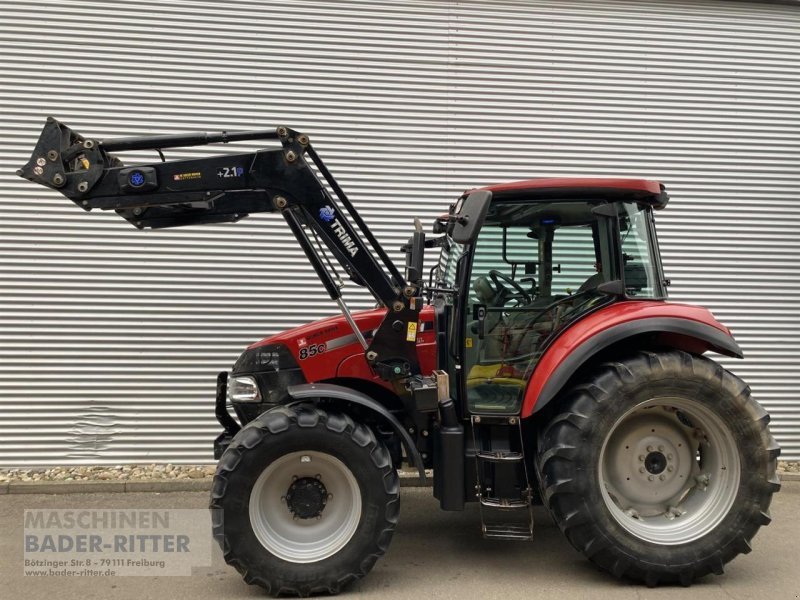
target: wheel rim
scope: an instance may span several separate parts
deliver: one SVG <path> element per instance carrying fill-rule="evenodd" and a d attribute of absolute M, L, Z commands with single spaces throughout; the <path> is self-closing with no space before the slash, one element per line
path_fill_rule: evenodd
<path fill-rule="evenodd" d="M 645 541 L 667 545 L 687 543 L 700 538 L 715 528 L 727 515 L 736 497 L 740 476 L 740 460 L 734 438 L 725 422 L 700 402 L 683 398 L 655 398 L 638 405 L 617 420 L 605 439 L 600 456 L 600 487 L 604 502 L 614 519 L 631 534 Z"/>
<path fill-rule="evenodd" d="M 250 497 L 249 513 L 252 529 L 260 543 L 273 555 L 289 562 L 300 563 L 316 562 L 334 555 L 350 541 L 359 524 L 362 504 L 359 485 L 351 472 L 342 461 L 328 454 L 312 451 L 289 453 L 272 462 L 261 474 L 254 484 Z M 302 492 L 310 496 L 324 494 L 324 501 L 303 504 L 304 510 L 298 510 L 298 482 L 304 486 Z M 313 479 L 322 484 L 313 486 L 303 483 Z"/>

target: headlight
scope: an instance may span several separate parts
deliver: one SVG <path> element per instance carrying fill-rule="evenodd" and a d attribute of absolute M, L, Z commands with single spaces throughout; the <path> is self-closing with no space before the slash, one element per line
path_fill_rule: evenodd
<path fill-rule="evenodd" d="M 261 396 L 258 387 L 254 378 L 249 376 L 232 376 L 228 378 L 227 391 L 227 398 L 232 402 L 261 402 Z"/>
<path fill-rule="evenodd" d="M 286 346 L 282 344 L 275 344 L 255 347 L 244 351 L 237 360 L 232 370 L 232 374 L 274 371 L 286 369 L 299 368 L 299 367 L 292 354 Z"/>

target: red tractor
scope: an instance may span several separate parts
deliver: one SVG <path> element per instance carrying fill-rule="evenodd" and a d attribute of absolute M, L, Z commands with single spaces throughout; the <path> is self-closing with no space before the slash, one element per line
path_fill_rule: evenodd
<path fill-rule="evenodd" d="M 83 209 L 112 209 L 140 229 L 236 221 L 254 212 L 279 212 L 342 313 L 253 343 L 217 381 L 216 416 L 224 429 L 213 445 L 218 464 L 211 496 L 215 533 L 229 565 L 273 594 L 334 593 L 366 574 L 388 547 L 399 516 L 399 469 L 406 460 L 425 478 L 425 469 L 433 469 L 433 493 L 444 511 L 461 511 L 469 501 L 478 503 L 484 537 L 517 540 L 533 539 L 532 505 L 543 503 L 572 545 L 603 570 L 648 584 L 693 582 L 746 551 L 757 528 L 768 523 L 771 495 L 780 488 L 775 471 L 779 448 L 768 429 L 769 418 L 743 381 L 703 354 L 708 351 L 739 358 L 743 355 L 728 329 L 703 308 L 667 302 L 653 215 L 668 204 L 664 187 L 655 181 L 612 179 L 538 179 L 467 191 L 432 227 L 436 237 L 426 237 L 419 223 L 404 249 L 407 263 L 398 270 L 303 134 L 288 129 L 99 140 L 84 137 L 49 118 L 29 163 L 18 174 L 59 191 Z M 277 141 L 276 147 L 255 152 L 126 166 L 111 153 L 259 139 Z M 343 301 L 334 261 L 378 301 L 375 310 L 351 313 Z M 441 251 L 437 266 L 427 273 L 423 253 L 430 247 Z"/>

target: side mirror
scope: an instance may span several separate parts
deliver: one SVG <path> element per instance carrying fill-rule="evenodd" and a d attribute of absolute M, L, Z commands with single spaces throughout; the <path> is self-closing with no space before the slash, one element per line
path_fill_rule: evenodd
<path fill-rule="evenodd" d="M 406 259 L 406 278 L 408 282 L 417 286 L 421 287 L 423 283 L 425 242 L 425 235 L 420 220 L 415 217 L 414 222 L 415 226 L 415 230 L 407 245 L 403 249 L 407 248 Z"/>
<path fill-rule="evenodd" d="M 481 190 L 473 192 L 460 203 L 460 207 L 457 207 L 454 216 L 454 226 L 452 232 L 452 237 L 454 241 L 460 244 L 466 244 L 474 241 L 485 219 L 492 197 L 492 193 L 488 191 Z"/>

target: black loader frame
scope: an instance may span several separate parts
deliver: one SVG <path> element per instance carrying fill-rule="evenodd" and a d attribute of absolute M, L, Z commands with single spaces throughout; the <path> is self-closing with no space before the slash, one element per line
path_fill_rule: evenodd
<path fill-rule="evenodd" d="M 53 118 L 48 119 L 30 160 L 17 175 L 61 192 L 84 210 L 114 210 L 137 228 L 165 228 L 199 224 L 235 222 L 255 212 L 280 212 L 331 298 L 338 303 L 364 349 L 367 362 L 386 380 L 404 379 L 420 373 L 414 342 L 407 340 L 408 326 L 416 323 L 422 305 L 424 232 L 414 231 L 404 277 L 367 226 L 311 144 L 307 135 L 283 126 L 268 130 L 151 136 L 98 140 L 85 138 Z M 320 239 L 355 283 L 367 287 L 379 304 L 389 309 L 383 322 L 369 344 L 353 322 Z M 163 149 L 251 140 L 275 140 L 283 147 L 246 153 L 167 162 L 163 160 Z M 158 152 L 163 162 L 126 167 L 112 152 L 150 149 Z"/>

